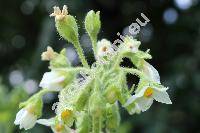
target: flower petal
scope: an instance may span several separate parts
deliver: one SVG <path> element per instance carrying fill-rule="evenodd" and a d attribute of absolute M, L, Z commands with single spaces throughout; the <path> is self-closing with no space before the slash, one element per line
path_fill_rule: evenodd
<path fill-rule="evenodd" d="M 64 81 L 65 77 L 66 76 L 62 76 L 58 74 L 60 73 L 53 71 L 49 72 L 44 73 L 44 74 L 39 86 L 43 88 L 50 89 L 58 89 L 60 88 L 59 83 L 63 81 Z"/>
<path fill-rule="evenodd" d="M 123 106 L 124 107 L 126 107 L 136 100 L 138 98 L 134 95 L 132 96 L 131 96 Z"/>
<path fill-rule="evenodd" d="M 158 83 L 160 83 L 160 76 L 157 70 L 151 65 L 147 62 L 145 62 L 144 65 L 144 72 L 154 81 Z"/>
<path fill-rule="evenodd" d="M 150 107 L 153 103 L 153 98 L 148 98 L 143 97 L 139 98 L 136 102 L 137 102 L 139 107 L 142 111 L 143 112 L 149 109 Z"/>
<path fill-rule="evenodd" d="M 15 118 L 14 124 L 16 125 L 20 124 L 21 119 L 23 118 L 24 112 L 26 110 L 22 109 L 16 114 L 16 120 Z"/>
<path fill-rule="evenodd" d="M 144 93 L 148 87 L 149 86 L 144 86 L 142 89 L 137 92 L 136 93 L 136 94 L 130 97 L 124 105 L 124 107 L 126 107 L 132 103 L 136 100 L 144 95 Z"/>
<path fill-rule="evenodd" d="M 25 110 L 24 114 L 25 112 L 25 115 L 21 121 L 20 122 L 20 128 L 25 128 L 23 129 L 27 130 L 31 128 L 35 125 L 37 118 L 36 116 L 32 114 Z"/>
<path fill-rule="evenodd" d="M 172 104 L 172 103 L 167 92 L 165 91 L 156 91 L 155 89 L 153 96 L 154 99 L 159 102 L 167 104 Z"/>
<path fill-rule="evenodd" d="M 47 126 L 51 126 L 55 124 L 54 122 L 54 118 L 50 118 L 52 119 L 41 119 L 37 120 L 37 123 L 43 125 Z"/>

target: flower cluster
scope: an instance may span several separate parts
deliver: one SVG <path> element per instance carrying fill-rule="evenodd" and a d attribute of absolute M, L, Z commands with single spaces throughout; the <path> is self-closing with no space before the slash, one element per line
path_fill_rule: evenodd
<path fill-rule="evenodd" d="M 97 36 L 99 32 L 101 23 L 100 20 L 99 12 L 90 11 L 86 16 L 85 21 L 85 28 L 91 40 L 96 61 L 90 66 L 85 57 L 79 41 L 78 32 L 78 27 L 75 18 L 68 14 L 67 7 L 64 5 L 62 12 L 58 7 L 54 7 L 54 12 L 49 16 L 54 16 L 57 30 L 61 37 L 72 43 L 76 49 L 83 67 L 73 67 L 70 63 L 65 55 L 65 48 L 59 53 L 55 52 L 51 47 L 48 47 L 46 52 L 42 53 L 42 60 L 49 61 L 50 72 L 45 73 L 40 83 L 41 91 L 34 95 L 28 100 L 21 104 L 21 109 L 16 116 L 15 125 L 19 124 L 21 128 L 30 129 L 37 123 L 50 126 L 55 133 L 65 133 L 69 132 L 86 133 L 99 133 L 103 131 L 110 132 L 116 132 L 119 126 L 120 121 L 119 108 L 119 102 L 131 115 L 140 113 L 149 109 L 154 100 L 161 103 L 170 104 L 172 103 L 167 92 L 168 88 L 163 86 L 160 81 L 160 77 L 158 71 L 145 60 L 152 59 L 148 49 L 145 53 L 139 49 L 141 42 L 129 36 L 126 36 L 121 44 L 114 48 L 110 40 L 104 39 L 97 41 Z M 42 113 L 42 96 L 49 92 L 59 92 L 59 102 L 57 102 L 56 115 L 55 117 L 48 119 L 38 119 Z M 127 84 L 126 74 L 136 75 L 140 78 L 139 83 L 134 85 L 130 88 Z M 135 67 L 133 68 L 122 67 L 121 64 L 124 58 L 129 58 Z M 71 127 L 75 124 L 75 130 Z"/>

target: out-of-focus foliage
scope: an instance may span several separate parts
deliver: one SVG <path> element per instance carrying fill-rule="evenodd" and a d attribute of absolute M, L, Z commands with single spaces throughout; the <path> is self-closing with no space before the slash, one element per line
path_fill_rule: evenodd
<path fill-rule="evenodd" d="M 144 48 L 150 48 L 154 59 L 152 64 L 159 64 L 155 66 L 161 74 L 162 80 L 166 86 L 170 86 L 170 96 L 172 96 L 173 105 L 169 107 L 164 105 L 156 104 L 147 112 L 141 115 L 130 117 L 124 110 L 122 113 L 124 122 L 130 121 L 127 123 L 122 123 L 123 127 L 121 132 L 163 133 L 177 133 L 200 132 L 199 126 L 200 110 L 200 88 L 199 90 L 200 82 L 200 4 L 198 0 L 84 0 L 31 0 L 0 0 L 0 7 L 0 73 L 3 77 L 3 79 L 8 86 L 11 85 L 9 79 L 11 71 L 18 70 L 23 70 L 23 76 L 25 80 L 32 78 L 36 81 L 40 81 L 43 71 L 44 73 L 47 64 L 43 64 L 39 61 L 41 52 L 45 50 L 47 45 L 51 45 L 56 49 L 61 49 L 64 45 L 64 40 L 56 41 L 60 37 L 54 38 L 55 32 L 53 22 L 47 16 L 54 5 L 61 5 L 65 4 L 69 6 L 72 13 L 76 15 L 78 20 L 83 20 L 85 13 L 91 9 L 97 10 L 101 10 L 101 17 L 103 28 L 100 36 L 113 40 L 118 39 L 117 32 L 123 33 L 127 33 L 127 27 L 139 17 L 142 12 L 150 19 L 149 25 L 145 26 L 137 37 L 142 41 Z M 66 52 L 75 65 L 78 64 L 76 54 L 75 56 L 73 50 L 70 46 Z M 88 58 L 92 62 L 92 56 L 91 51 L 86 44 L 84 45 Z M 82 42 L 88 42 L 88 37 L 84 35 L 80 37 Z M 33 132 L 42 132 L 41 127 L 35 127 Z M 49 110 L 43 110 L 50 113 L 50 103 L 45 105 L 49 107 Z M 136 79 L 133 77 L 129 77 L 129 82 Z M 78 22 L 81 28 L 84 22 Z M 126 60 L 126 65 L 131 65 Z M 48 113 L 46 115 L 52 115 Z"/>
<path fill-rule="evenodd" d="M 22 87 L 16 87 L 11 90 L 13 91 L 9 91 L 9 89 L 1 83 L 1 78 L 0 81 L 0 132 L 3 133 L 12 133 L 14 131 L 14 127 L 13 122 L 15 119 L 15 115 L 18 110 L 18 105 L 19 103 L 29 97 Z"/>

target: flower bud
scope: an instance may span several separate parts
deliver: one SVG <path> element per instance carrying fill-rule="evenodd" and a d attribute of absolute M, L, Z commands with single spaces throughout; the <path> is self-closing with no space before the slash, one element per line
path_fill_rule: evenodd
<path fill-rule="evenodd" d="M 81 112 L 79 115 L 79 117 L 77 117 L 76 128 L 77 126 L 77 132 L 80 133 L 88 133 L 90 131 L 90 127 L 91 121 L 89 116 L 90 115 L 84 112 Z"/>
<path fill-rule="evenodd" d="M 78 40 L 78 27 L 76 21 L 74 17 L 70 15 L 68 15 L 67 7 L 68 6 L 64 5 L 62 11 L 58 8 L 60 7 L 54 7 L 54 13 L 53 13 L 49 16 L 54 16 L 55 18 L 56 26 L 57 30 L 61 37 L 62 37 L 72 43 L 76 43 Z"/>
<path fill-rule="evenodd" d="M 56 57 L 51 60 L 50 63 L 50 67 L 51 69 L 56 68 L 65 68 L 70 66 L 70 63 L 66 56 L 66 49 L 64 49 L 59 53 L 61 54 L 56 54 Z"/>
<path fill-rule="evenodd" d="M 112 105 L 108 105 L 106 109 L 106 115 L 107 113 L 106 117 L 107 116 L 106 122 L 107 130 L 109 130 L 111 132 L 116 132 L 116 130 L 119 126 L 120 122 L 120 116 L 119 111 L 118 104 L 114 104 Z"/>
<path fill-rule="evenodd" d="M 89 105 L 90 113 L 95 117 L 100 117 L 105 111 L 105 103 L 104 99 L 99 93 L 95 92 L 94 92 L 91 96 L 89 100 Z"/>
<path fill-rule="evenodd" d="M 111 104 L 115 103 L 118 99 L 120 94 L 120 88 L 117 87 L 117 85 L 109 85 L 105 91 L 105 96 L 107 101 Z"/>
<path fill-rule="evenodd" d="M 91 38 L 96 38 L 97 34 L 98 34 L 101 27 L 100 15 L 100 11 L 96 12 L 96 13 L 92 10 L 88 12 L 85 18 L 85 28 Z"/>
<path fill-rule="evenodd" d="M 44 74 L 39 86 L 45 89 L 58 90 L 58 92 L 61 88 L 62 89 L 69 83 L 73 80 L 74 75 L 73 73 L 69 71 L 59 70 L 51 70 L 53 71 L 49 72 L 44 73 Z"/>
<path fill-rule="evenodd" d="M 77 97 L 76 104 L 75 103 L 76 109 L 77 111 L 81 111 L 85 106 L 88 100 L 89 95 L 90 97 L 91 86 L 90 85 L 92 84 L 87 84 L 89 85 L 84 86 L 84 88 L 82 88 L 80 93 Z"/>

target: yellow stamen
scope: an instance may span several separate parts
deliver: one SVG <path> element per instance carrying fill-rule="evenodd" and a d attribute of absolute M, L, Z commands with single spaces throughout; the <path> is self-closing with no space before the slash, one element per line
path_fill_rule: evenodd
<path fill-rule="evenodd" d="M 144 96 L 148 98 L 151 96 L 152 96 L 153 92 L 153 89 L 149 87 L 148 87 L 144 93 Z"/>
<path fill-rule="evenodd" d="M 64 120 L 68 118 L 70 115 L 71 117 L 72 111 L 67 109 L 61 113 L 61 118 Z"/>
<path fill-rule="evenodd" d="M 64 128 L 65 127 L 61 124 L 57 124 L 55 127 L 56 132 L 61 132 Z"/>

